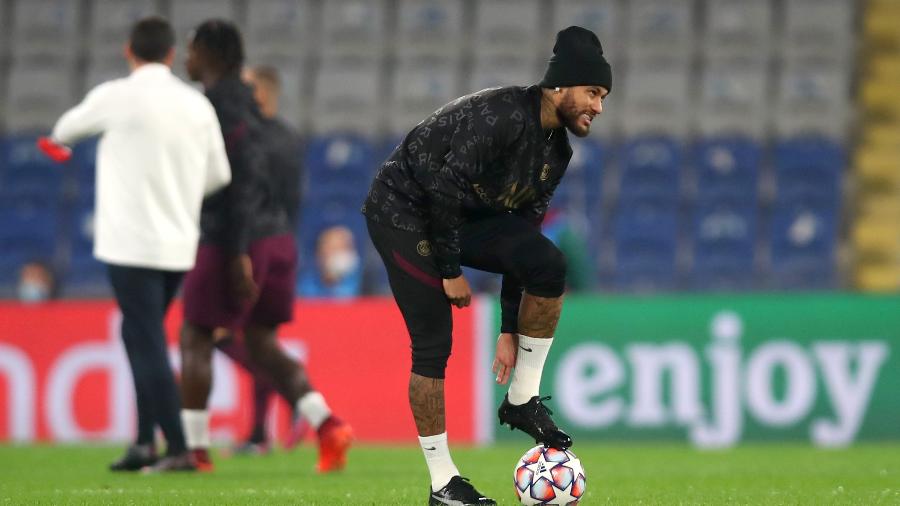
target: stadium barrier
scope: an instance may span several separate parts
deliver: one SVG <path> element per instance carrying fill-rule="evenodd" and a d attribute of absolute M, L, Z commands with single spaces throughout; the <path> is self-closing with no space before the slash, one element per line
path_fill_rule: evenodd
<path fill-rule="evenodd" d="M 569 297 L 543 377 L 542 393 L 550 394 L 557 421 L 579 441 L 668 440 L 708 447 L 729 446 L 748 441 L 805 441 L 824 446 L 843 446 L 861 440 L 900 440 L 900 356 L 900 297 L 841 294 L 789 295 L 756 294 L 727 296 L 617 297 Z M 72 301 L 40 305 L 0 304 L 0 441 L 124 441 L 134 432 L 131 378 L 118 334 L 119 314 L 110 301 Z M 333 408 L 353 424 L 360 440 L 368 442 L 414 442 L 414 427 L 406 399 L 409 364 L 408 341 L 401 316 L 391 299 L 363 299 L 349 302 L 303 301 L 296 305 L 296 321 L 281 328 L 281 339 L 291 352 L 306 363 L 316 386 L 324 392 Z M 455 442 L 526 441 L 528 437 L 497 427 L 495 408 L 505 389 L 494 385 L 490 364 L 499 323 L 497 300 L 482 297 L 469 309 L 454 312 L 454 346 L 447 377 L 448 433 Z M 247 433 L 251 390 L 248 377 L 226 358 L 217 354 L 211 406 L 213 437 L 221 441 L 234 440 Z M 182 318 L 177 304 L 166 319 L 173 365 L 178 368 L 177 331 Z M 274 408 L 274 431 L 285 434 L 290 413 L 280 401 Z"/>
<path fill-rule="evenodd" d="M 135 429 L 132 379 L 119 334 L 120 315 L 111 301 L 71 301 L 30 306 L 13 303 L 0 303 L 0 441 L 123 441 L 132 437 Z M 322 391 L 334 411 L 351 422 L 359 439 L 370 442 L 414 441 L 415 428 L 407 403 L 408 372 L 410 367 L 409 343 L 402 317 L 391 299 L 362 299 L 351 302 L 301 302 L 295 307 L 295 321 L 281 328 L 280 339 L 294 355 L 304 360 L 315 387 Z M 446 405 L 449 431 L 456 442 L 473 442 L 475 422 L 471 404 L 474 388 L 471 356 L 474 348 L 474 311 L 460 311 L 455 315 L 456 339 L 448 373 Z M 210 405 L 212 437 L 222 442 L 243 437 L 249 428 L 252 390 L 247 374 L 218 351 L 214 359 L 214 385 Z M 176 303 L 166 321 L 173 365 L 178 369 L 177 333 L 181 322 L 181 309 Z M 285 435 L 290 416 L 284 402 L 275 403 L 275 432 Z"/>
<path fill-rule="evenodd" d="M 542 393 L 553 395 L 557 423 L 571 431 L 575 441 L 680 440 L 704 447 L 723 447 L 747 441 L 808 441 L 819 446 L 842 446 L 861 440 L 900 440 L 900 297 L 843 294 L 778 295 L 758 294 L 725 296 L 619 297 L 568 298 L 542 381 Z M 499 441 L 520 437 L 493 425 L 486 432 Z M 492 391 L 495 400 L 504 394 L 498 387 Z"/>

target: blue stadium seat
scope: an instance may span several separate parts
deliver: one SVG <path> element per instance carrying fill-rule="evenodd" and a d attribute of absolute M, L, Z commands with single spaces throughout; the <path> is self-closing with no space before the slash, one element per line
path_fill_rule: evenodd
<path fill-rule="evenodd" d="M 693 288 L 704 289 L 738 289 L 751 287 L 755 278 L 754 264 L 758 212 L 756 206 L 748 203 L 730 204 L 700 204 L 693 210 L 692 229 L 690 235 L 693 245 L 693 264 L 689 278 L 690 284 Z"/>
<path fill-rule="evenodd" d="M 619 197 L 622 201 L 643 200 L 647 199 L 672 203 L 678 200 L 683 160 L 683 151 L 679 142 L 674 138 L 659 136 L 648 136 L 637 138 L 627 142 L 622 146 L 620 155 L 621 177 Z"/>
<path fill-rule="evenodd" d="M 301 213 L 304 220 L 311 211 L 320 214 L 325 213 L 348 212 L 359 214 L 369 187 L 368 183 L 358 185 L 364 187 L 361 192 L 358 187 L 320 185 L 313 181 L 310 186 L 311 190 L 301 201 Z"/>
<path fill-rule="evenodd" d="M 373 159 L 374 163 L 372 170 L 372 177 L 376 173 L 385 160 L 387 160 L 399 144 L 404 140 L 405 134 L 402 136 L 389 136 L 379 140 L 374 143 Z"/>
<path fill-rule="evenodd" d="M 774 285 L 783 288 L 805 289 L 831 287 L 835 280 L 835 260 L 837 225 L 837 209 L 833 207 L 817 207 L 800 204 L 782 204 L 774 209 L 770 225 L 771 257 L 771 277 Z"/>
<path fill-rule="evenodd" d="M 363 283 L 362 289 L 364 295 L 390 295 L 391 291 L 386 269 L 380 256 L 374 248 L 369 246 L 370 242 L 367 242 L 367 254 L 364 258 L 363 271 Z"/>
<path fill-rule="evenodd" d="M 674 204 L 657 202 L 647 200 L 634 202 L 620 207 L 613 219 L 616 259 L 614 275 L 614 284 L 619 288 L 642 291 L 674 288 L 676 278 L 676 258 L 678 227 L 677 208 Z"/>
<path fill-rule="evenodd" d="M 582 187 L 575 181 L 564 178 L 554 192 L 550 205 L 550 209 L 556 209 L 569 211 L 578 206 L 577 203 L 583 198 L 584 194 Z"/>
<path fill-rule="evenodd" d="M 502 284 L 502 275 L 470 268 L 464 266 L 462 270 L 473 292 L 497 296 L 499 296 Z"/>
<path fill-rule="evenodd" d="M 0 192 L 0 242 L 3 246 L 0 250 L 0 284 L 8 284 L 14 282 L 17 277 L 19 268 L 28 261 L 53 259 L 56 254 L 56 240 L 58 228 L 58 217 L 56 201 L 41 195 L 25 195 Z"/>
<path fill-rule="evenodd" d="M 64 280 L 67 293 L 76 294 L 80 296 L 87 297 L 111 294 L 111 288 L 109 285 L 106 265 L 96 259 L 91 255 L 71 256 Z"/>
<path fill-rule="evenodd" d="M 95 205 L 94 201 L 95 197 L 94 192 L 83 192 L 75 202 L 74 211 L 71 216 L 72 220 L 69 224 L 71 235 L 71 248 L 73 256 L 81 255 L 86 256 L 92 256 L 94 237 L 94 215 Z"/>
<path fill-rule="evenodd" d="M 376 159 L 376 149 L 365 137 L 352 135 L 336 135 L 312 138 L 307 145 L 305 160 L 306 173 L 309 179 L 308 188 L 311 192 L 333 192 L 342 191 L 364 196 L 381 161 Z"/>
<path fill-rule="evenodd" d="M 581 222 L 590 251 L 598 252 L 603 238 L 607 235 L 603 229 L 605 211 L 603 197 L 608 194 L 604 185 L 604 177 L 609 168 L 614 146 L 611 142 L 569 136 L 574 151 L 567 171 L 551 202 L 551 208 L 561 208 L 570 213 L 575 213 L 572 218 Z M 573 195 L 583 197 L 583 201 L 573 200 Z"/>
<path fill-rule="evenodd" d="M 598 141 L 590 139 L 580 139 L 570 135 L 570 142 L 573 150 L 573 154 L 562 183 L 582 188 L 586 199 L 586 203 L 597 199 L 602 190 L 602 178 L 606 165 L 606 147 Z"/>
<path fill-rule="evenodd" d="M 68 223 L 70 251 L 69 264 L 65 274 L 65 283 L 75 293 L 86 295 L 95 295 L 106 292 L 108 288 L 106 268 L 103 263 L 95 259 L 93 255 L 94 235 L 94 193 L 92 189 L 88 189 L 80 194 L 77 199 L 71 217 L 72 221 Z"/>
<path fill-rule="evenodd" d="M 89 190 L 92 191 L 96 176 L 96 157 L 99 138 L 95 137 L 79 143 L 73 148 L 72 164 L 71 169 L 81 188 L 85 191 Z"/>
<path fill-rule="evenodd" d="M 797 203 L 806 203 L 812 205 L 837 205 L 839 197 L 841 174 L 846 164 L 846 153 L 844 147 L 824 137 L 813 136 L 788 139 L 780 142 L 775 146 L 774 161 L 777 183 L 777 201 L 782 204 Z"/>
<path fill-rule="evenodd" d="M 753 205 L 757 202 L 759 173 L 761 161 L 761 146 L 748 137 L 720 137 L 700 140 L 695 147 L 695 153 L 697 177 L 697 202 L 702 203 L 725 201 L 737 204 Z"/>
<path fill-rule="evenodd" d="M 30 135 L 14 135 L 0 141 L 0 189 L 6 192 L 49 195 L 51 199 L 59 192 L 67 167 L 56 164 L 43 155 L 36 147 L 36 136 Z"/>

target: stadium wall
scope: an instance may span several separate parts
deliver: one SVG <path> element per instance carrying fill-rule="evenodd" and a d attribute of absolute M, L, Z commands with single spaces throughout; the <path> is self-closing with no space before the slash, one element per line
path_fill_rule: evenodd
<path fill-rule="evenodd" d="M 805 441 L 824 446 L 841 446 L 862 440 L 900 440 L 900 311 L 900 297 L 839 294 L 651 297 L 569 297 L 543 378 L 542 393 L 551 394 L 556 420 L 580 441 L 671 440 L 712 447 L 730 446 L 747 441 Z M 0 441 L 121 441 L 131 438 L 134 428 L 131 379 L 118 334 L 119 315 L 111 301 L 72 301 L 42 305 L 0 304 Z M 392 300 L 371 298 L 348 302 L 298 302 L 295 322 L 282 328 L 281 340 L 295 356 L 305 361 L 315 382 L 338 413 L 350 420 L 362 442 L 413 442 L 414 426 L 407 407 L 408 343 L 402 319 Z M 459 444 L 528 439 L 496 425 L 495 408 L 504 390 L 494 385 L 490 365 L 499 317 L 497 300 L 482 297 L 469 309 L 455 312 L 454 348 L 447 375 L 448 434 Z M 247 433 L 251 390 L 248 377 L 227 359 L 217 353 L 211 405 L 213 436 L 220 441 L 234 440 Z M 173 365 L 178 369 L 177 332 L 182 316 L 177 305 L 167 319 Z M 285 434 L 290 416 L 283 402 L 274 404 L 274 431 Z"/>
<path fill-rule="evenodd" d="M 808 441 L 819 446 L 843 446 L 859 440 L 900 440 L 900 297 L 844 294 L 791 295 L 754 295 L 723 296 L 623 297 L 569 297 L 542 380 L 542 393 L 552 395 L 557 423 L 571 431 L 575 441 L 681 440 L 705 447 L 731 446 L 746 441 Z M 494 425 L 494 439 L 503 440 L 520 437 Z M 498 387 L 492 391 L 495 399 L 504 394 Z"/>
<path fill-rule="evenodd" d="M 81 302 L 72 301 L 30 306 L 13 303 L 0 303 L 0 441 L 121 441 L 131 438 L 135 429 L 132 379 L 119 335 L 120 315 L 111 301 Z M 408 373 L 410 367 L 409 342 L 400 313 L 391 299 L 361 299 L 351 302 L 298 302 L 294 322 L 281 328 L 279 337 L 292 354 L 305 361 L 315 386 L 324 393 L 333 410 L 351 422 L 360 441 L 389 443 L 414 440 L 415 428 L 407 405 Z M 473 360 L 476 311 L 455 312 L 456 338 L 448 370 L 446 409 L 449 415 L 448 432 L 456 442 L 473 442 L 475 429 Z M 221 442 L 244 437 L 249 426 L 252 389 L 248 376 L 218 351 L 214 360 L 214 387 L 210 402 L 212 437 Z M 166 318 L 172 364 L 179 369 L 177 338 L 182 309 L 176 305 Z M 275 433 L 285 434 L 290 416 L 283 401 L 274 404 Z"/>

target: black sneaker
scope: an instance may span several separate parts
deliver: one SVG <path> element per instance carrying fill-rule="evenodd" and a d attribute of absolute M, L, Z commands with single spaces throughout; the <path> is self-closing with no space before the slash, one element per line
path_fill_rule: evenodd
<path fill-rule="evenodd" d="M 154 465 L 143 468 L 143 473 L 147 474 L 151 474 L 175 472 L 193 472 L 198 471 L 198 467 L 194 462 L 189 451 L 187 450 L 181 453 L 172 455 L 168 455 L 160 459 Z"/>
<path fill-rule="evenodd" d="M 532 397 L 527 403 L 520 405 L 512 405 L 506 395 L 498 411 L 499 422 L 509 426 L 510 430 L 517 429 L 527 433 L 535 439 L 536 443 L 562 450 L 568 449 L 572 444 L 571 437 L 559 429 L 550 417 L 552 413 L 542 402 L 551 398 L 550 396 L 541 397 L 537 396 Z"/>
<path fill-rule="evenodd" d="M 429 506 L 437 506 L 444 505 L 457 506 L 480 505 L 496 505 L 495 501 L 489 498 L 485 497 L 480 493 L 470 484 L 468 479 L 457 475 L 452 478 L 447 485 L 436 492 L 430 491 Z"/>
<path fill-rule="evenodd" d="M 154 465 L 157 461 L 157 457 L 155 449 L 152 445 L 133 445 L 127 448 L 125 455 L 115 462 L 109 465 L 110 471 L 137 471 L 146 466 Z"/>
<path fill-rule="evenodd" d="M 263 441 L 261 442 L 249 440 L 232 448 L 231 455 L 238 456 L 260 456 L 270 454 L 270 448 L 267 442 Z"/>

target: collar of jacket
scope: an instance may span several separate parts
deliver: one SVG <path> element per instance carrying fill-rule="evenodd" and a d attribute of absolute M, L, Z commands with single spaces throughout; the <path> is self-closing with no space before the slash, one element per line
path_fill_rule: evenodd
<path fill-rule="evenodd" d="M 171 75 L 171 69 L 167 65 L 156 62 L 149 62 L 142 64 L 133 70 L 130 74 L 131 77 L 136 77 L 141 78 L 145 76 Z"/>

